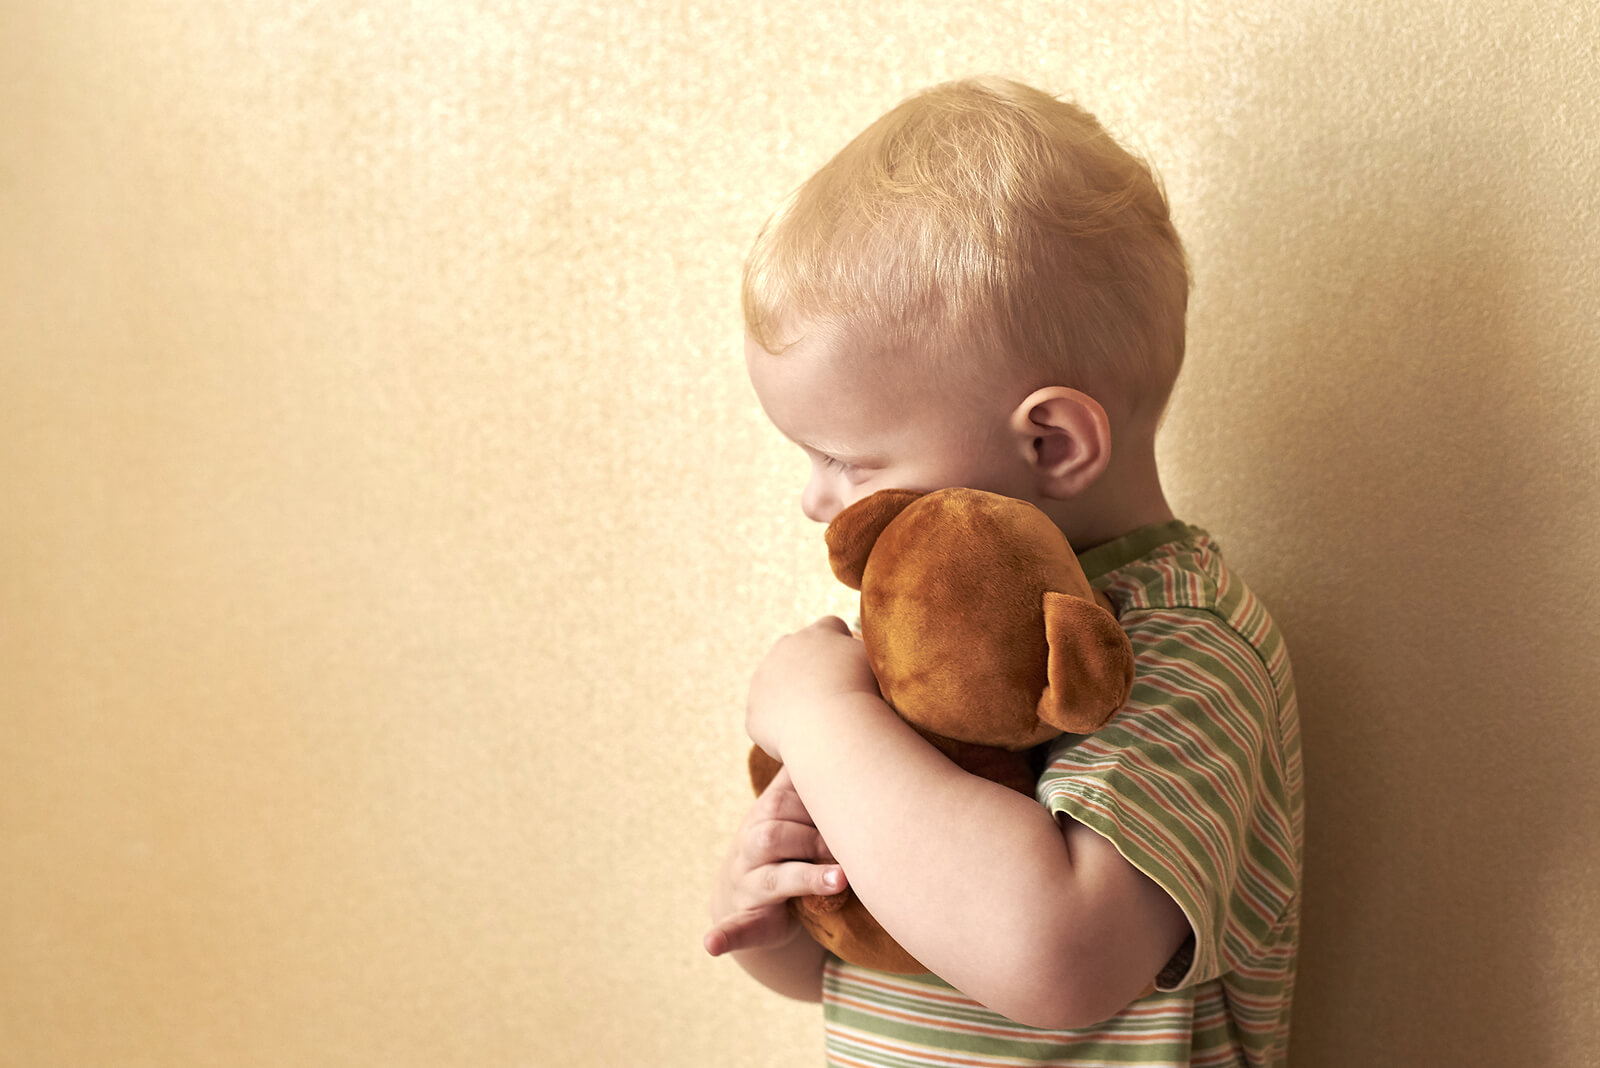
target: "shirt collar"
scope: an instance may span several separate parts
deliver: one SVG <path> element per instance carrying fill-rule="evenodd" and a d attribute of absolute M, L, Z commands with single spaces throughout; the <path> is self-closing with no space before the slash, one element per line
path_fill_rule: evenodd
<path fill-rule="evenodd" d="M 1200 532 L 1177 519 L 1138 528 L 1120 537 L 1087 550 L 1077 557 L 1087 579 L 1093 581 L 1147 555 L 1166 543 L 1191 538 Z"/>

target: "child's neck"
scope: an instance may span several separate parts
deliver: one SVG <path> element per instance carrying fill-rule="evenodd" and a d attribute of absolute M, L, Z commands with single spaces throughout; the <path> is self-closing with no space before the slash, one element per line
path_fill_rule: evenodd
<path fill-rule="evenodd" d="M 1063 532 L 1076 552 L 1081 552 L 1115 539 L 1146 525 L 1169 521 L 1175 518 L 1163 492 L 1152 440 L 1137 447 L 1123 446 L 1114 452 L 1111 464 L 1092 486 L 1069 500 L 1042 502 L 1041 507 Z"/>

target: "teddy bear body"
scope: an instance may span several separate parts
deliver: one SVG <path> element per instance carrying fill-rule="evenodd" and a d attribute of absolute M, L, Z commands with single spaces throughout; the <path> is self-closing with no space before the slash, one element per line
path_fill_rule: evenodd
<path fill-rule="evenodd" d="M 970 489 L 947 489 L 925 494 L 904 490 L 882 490 L 839 512 L 826 531 L 831 566 L 839 579 L 861 592 L 861 637 L 884 699 L 897 713 L 963 769 L 1032 796 L 1035 778 L 1026 751 L 1064 731 L 1084 734 L 1099 728 L 1127 699 L 1133 672 L 1131 647 L 1104 598 L 1093 592 L 1064 536 L 1047 516 L 1027 502 Z M 790 904 L 814 939 L 845 960 L 886 971 L 917 974 L 926 970 L 882 929 L 850 889 L 834 895 L 797 898 Z M 761 792 L 780 766 L 757 748 L 749 759 L 752 784 Z"/>

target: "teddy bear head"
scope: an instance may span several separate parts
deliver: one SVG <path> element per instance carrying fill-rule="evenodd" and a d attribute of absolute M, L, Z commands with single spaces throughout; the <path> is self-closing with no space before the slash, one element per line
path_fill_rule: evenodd
<path fill-rule="evenodd" d="M 1103 596 L 1094 593 L 1065 537 L 1044 513 L 1027 502 L 987 492 L 960 488 L 934 491 L 882 490 L 847 507 L 834 518 L 825 533 L 832 569 L 841 582 L 861 592 L 861 635 L 884 698 L 901 716 L 924 732 L 960 742 L 1021 751 L 1063 732 L 1088 733 L 1100 728 L 1128 699 L 1133 677 L 1132 647 Z"/>

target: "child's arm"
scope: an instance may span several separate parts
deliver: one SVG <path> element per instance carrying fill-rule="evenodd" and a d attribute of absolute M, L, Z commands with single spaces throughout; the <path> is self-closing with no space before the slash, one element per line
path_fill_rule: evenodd
<path fill-rule="evenodd" d="M 908 952 L 946 981 L 1000 1014 L 1022 1023 L 1050 1028 L 1087 1026 L 1114 1014 L 1141 994 L 1188 936 L 1188 921 L 1176 903 L 1098 834 L 1072 821 L 1063 828 L 1035 800 L 960 770 L 912 730 L 880 698 L 862 647 L 838 619 L 826 619 L 777 643 L 752 681 L 747 726 L 753 740 L 784 763 L 811 816 L 863 903 Z"/>
<path fill-rule="evenodd" d="M 746 815 L 714 884 L 712 898 L 712 928 L 704 938 L 705 949 L 715 957 L 731 951 L 736 961 L 753 977 L 776 992 L 803 1001 L 820 1001 L 825 952 L 804 930 L 786 907 L 787 899 L 801 895 L 839 893 L 846 885 L 842 870 L 834 861 L 792 784 L 787 768 L 780 770 Z"/>

